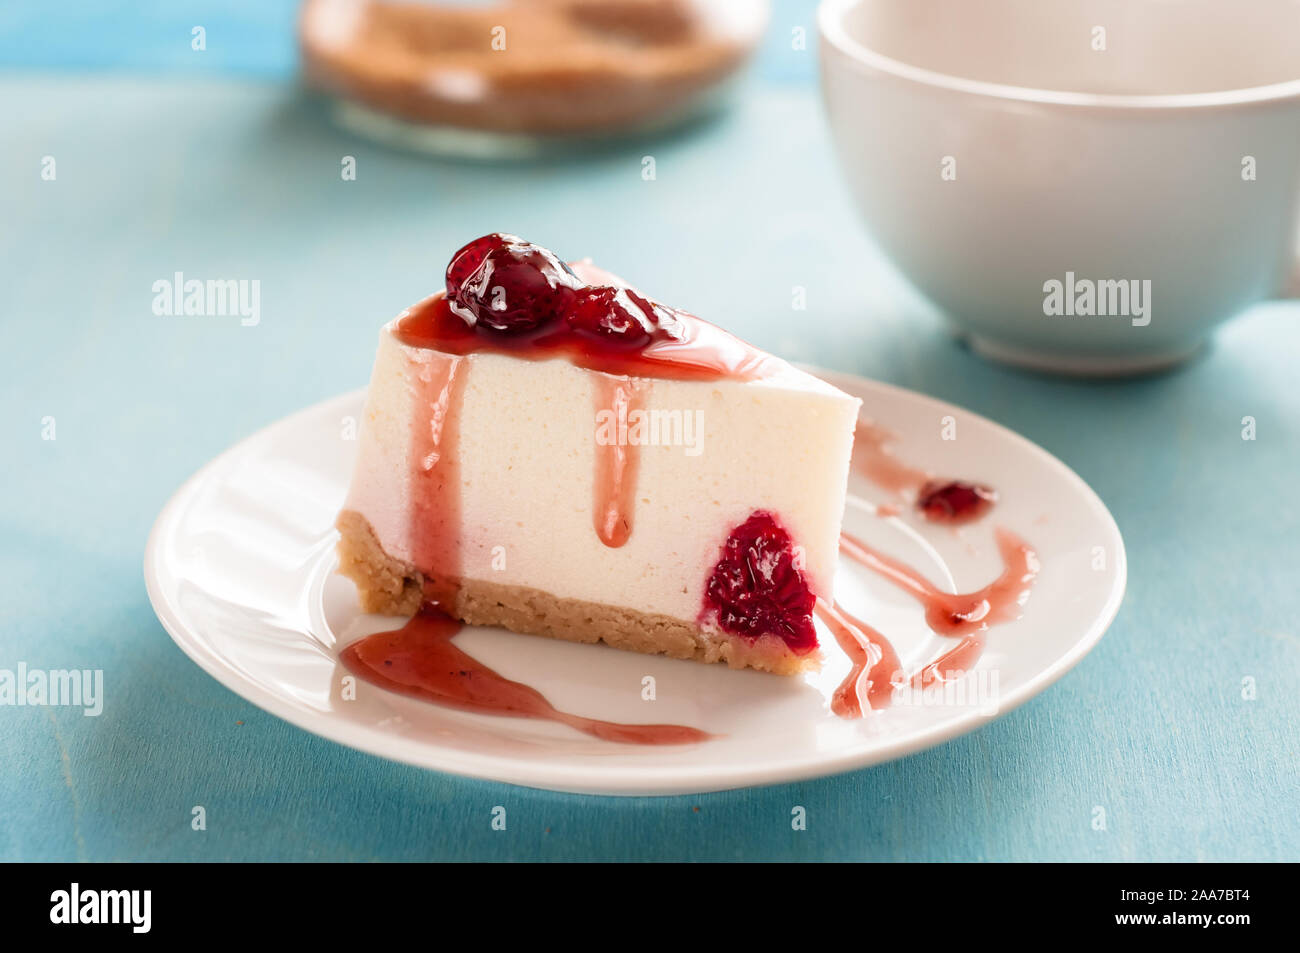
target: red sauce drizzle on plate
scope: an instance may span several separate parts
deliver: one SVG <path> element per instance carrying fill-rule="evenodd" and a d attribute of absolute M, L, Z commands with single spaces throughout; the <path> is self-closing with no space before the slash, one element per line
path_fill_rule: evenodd
<path fill-rule="evenodd" d="M 942 592 L 917 571 L 895 559 L 880 553 L 850 534 L 841 534 L 840 550 L 846 556 L 882 576 L 916 598 L 924 608 L 927 625 L 939 635 L 961 639 L 956 646 L 922 668 L 910 680 L 915 688 L 952 680 L 971 669 L 983 653 L 985 632 L 990 626 L 1018 619 L 1041 567 L 1035 551 L 1014 534 L 999 527 L 996 537 L 1004 569 L 994 581 L 977 591 L 964 594 Z M 861 679 L 868 644 L 881 654 L 866 676 L 871 683 L 869 697 L 872 708 L 885 707 L 892 692 L 890 681 L 902 678 L 895 652 L 882 635 L 836 607 L 829 609 L 819 604 L 819 613 L 854 663 L 848 679 L 836 690 L 837 699 Z M 843 717 L 858 717 L 862 711 L 843 701 L 837 709 L 833 698 L 832 710 Z M 877 689 L 877 675 L 890 687 Z M 892 669 L 886 660 L 892 658 Z"/>
<path fill-rule="evenodd" d="M 880 553 L 850 534 L 842 534 L 840 548 L 845 555 L 889 580 L 916 598 L 924 608 L 927 625 L 939 635 L 959 637 L 1017 618 L 1040 568 L 1037 556 L 1031 548 L 1010 531 L 998 529 L 995 536 L 1005 569 L 993 582 L 979 590 L 966 594 L 944 592 L 915 570 L 900 561 Z"/>
<path fill-rule="evenodd" d="M 870 421 L 858 420 L 851 462 L 852 469 L 883 490 L 902 496 L 912 496 L 918 511 L 929 522 L 957 525 L 973 522 L 985 516 L 997 501 L 997 492 L 988 487 L 960 480 L 936 480 L 929 471 L 911 465 L 898 458 L 888 446 L 897 439 L 892 432 Z M 881 512 L 880 515 L 897 515 L 893 512 Z"/>
<path fill-rule="evenodd" d="M 672 745 L 698 743 L 713 737 L 694 728 L 667 724 L 629 725 L 588 718 L 560 711 L 550 704 L 542 694 L 529 686 L 505 678 L 456 647 L 452 640 L 462 625 L 428 602 L 400 629 L 372 634 L 346 647 L 340 657 L 349 671 L 382 688 L 452 708 L 484 714 L 522 717 L 556 721 L 603 740 L 629 744 Z"/>
<path fill-rule="evenodd" d="M 928 471 L 910 466 L 898 458 L 887 448 L 896 438 L 894 434 L 873 422 L 859 420 L 856 427 L 851 462 L 852 468 L 880 488 L 896 494 L 915 492 L 932 477 Z"/>
<path fill-rule="evenodd" d="M 996 492 L 988 487 L 963 481 L 944 481 L 933 480 L 923 485 L 917 495 L 916 505 L 926 519 L 932 522 L 958 525 L 973 522 L 981 518 L 992 508 L 998 498 Z"/>
<path fill-rule="evenodd" d="M 901 664 L 890 642 L 876 630 L 847 612 L 837 604 L 818 600 L 815 609 L 817 615 L 828 627 L 852 663 L 851 671 L 836 689 L 832 697 L 831 706 L 833 713 L 843 718 L 857 718 L 863 715 L 862 701 L 872 710 L 888 707 L 896 679 L 901 673 Z"/>

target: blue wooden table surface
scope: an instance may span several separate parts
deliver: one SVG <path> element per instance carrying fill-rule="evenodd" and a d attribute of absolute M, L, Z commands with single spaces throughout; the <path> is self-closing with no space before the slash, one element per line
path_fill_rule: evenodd
<path fill-rule="evenodd" d="M 814 52 L 789 49 L 791 25 L 813 26 L 806 5 L 783 5 L 772 42 L 736 110 L 691 132 L 573 160 L 487 167 L 391 152 L 340 131 L 293 84 L 289 5 L 141 4 L 130 17 L 99 3 L 56 17 L 48 4 L 13 2 L 0 11 L 0 439 L 0 669 L 103 669 L 105 704 L 98 718 L 68 708 L 0 706 L 0 859 L 531 859 L 1295 860 L 1300 853 L 1300 621 L 1297 470 L 1300 466 L 1300 305 L 1263 304 L 1227 325 L 1202 357 L 1168 376 L 1101 384 L 1047 378 L 987 365 L 950 340 L 935 314 L 874 251 L 854 215 L 831 155 L 812 77 Z M 237 439 L 293 410 L 366 382 L 377 324 L 436 285 L 445 258 L 467 235 L 510 229 L 571 255 L 592 254 L 613 270 L 786 356 L 878 378 L 961 404 L 1025 434 L 1074 467 L 1112 509 L 1129 547 L 1129 593 L 1112 630 L 1078 668 L 1040 697 L 973 734 L 895 763 L 815 782 L 686 798 L 625 800 L 550 794 L 434 774 L 342 748 L 277 721 L 221 687 L 180 654 L 150 612 L 140 572 L 146 533 L 163 502 L 190 473 Z M 154 315 L 152 284 L 175 273 L 260 280 L 261 321 Z M 209 21 L 207 60 L 189 49 L 190 26 Z M 789 310 L 794 285 L 807 288 L 808 311 Z M 807 808 L 807 831 L 791 830 L 791 806 Z M 494 806 L 508 808 L 508 830 L 491 830 Z M 356 181 L 340 177 L 342 156 L 356 157 Z M 656 156 L 657 179 L 642 180 L 644 154 Z M 206 808 L 207 830 L 191 829 L 192 808 Z M 1245 416 L 1256 418 L 1257 440 L 1241 439 Z"/>

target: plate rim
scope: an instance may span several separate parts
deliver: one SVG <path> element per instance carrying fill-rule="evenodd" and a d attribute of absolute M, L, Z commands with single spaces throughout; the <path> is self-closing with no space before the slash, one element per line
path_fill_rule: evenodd
<path fill-rule="evenodd" d="M 855 393 L 873 389 L 982 422 L 1071 482 L 1113 536 L 1116 548 L 1114 579 L 1102 607 L 1088 627 L 1059 658 L 999 699 L 997 710 L 990 715 L 971 708 L 891 743 L 853 746 L 836 754 L 798 757 L 755 765 L 662 767 L 642 765 L 602 768 L 599 763 L 555 764 L 521 761 L 505 756 L 453 750 L 387 732 L 377 727 L 323 717 L 302 709 L 255 682 L 243 679 L 191 634 L 163 589 L 158 560 L 166 532 L 211 473 L 249 448 L 308 417 L 324 414 L 332 407 L 363 400 L 366 388 L 352 390 L 317 402 L 278 419 L 232 444 L 198 469 L 174 491 L 156 517 L 146 543 L 143 566 L 147 595 L 160 624 L 184 654 L 225 688 L 300 729 L 370 755 L 452 775 L 565 793 L 617 796 L 678 796 L 813 780 L 885 763 L 944 743 L 994 722 L 1043 692 L 1071 670 L 1097 645 L 1117 615 L 1127 589 L 1127 557 L 1123 536 L 1112 514 L 1093 488 L 1059 458 L 1026 437 L 976 412 L 910 389 L 845 372 L 801 364 L 801 368 L 830 383 Z"/>

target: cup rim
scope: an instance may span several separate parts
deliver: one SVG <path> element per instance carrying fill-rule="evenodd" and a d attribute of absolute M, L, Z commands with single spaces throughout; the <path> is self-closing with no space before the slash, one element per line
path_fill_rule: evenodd
<path fill-rule="evenodd" d="M 1197 93 L 1145 94 L 1116 94 L 1061 91 L 976 80 L 915 66 L 879 53 L 849 35 L 843 26 L 844 14 L 866 0 L 822 0 L 817 11 L 818 28 L 822 39 L 859 66 L 864 66 L 911 82 L 967 94 L 1023 102 L 1109 110 L 1159 109 L 1213 109 L 1242 105 L 1300 101 L 1300 78 L 1267 85 Z"/>

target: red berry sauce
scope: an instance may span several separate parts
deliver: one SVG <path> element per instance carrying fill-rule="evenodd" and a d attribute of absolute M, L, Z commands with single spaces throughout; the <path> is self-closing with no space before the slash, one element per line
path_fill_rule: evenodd
<path fill-rule="evenodd" d="M 400 629 L 372 634 L 347 646 L 339 657 L 349 671 L 385 689 L 453 708 L 485 714 L 557 721 L 604 740 L 630 744 L 673 745 L 698 743 L 712 736 L 690 727 L 667 724 L 620 724 L 589 718 L 556 709 L 538 690 L 506 678 L 461 650 L 452 642 L 462 625 L 430 601 Z"/>
<path fill-rule="evenodd" d="M 712 620 L 725 632 L 753 641 L 769 633 L 780 637 L 793 653 L 803 655 L 818 647 L 812 616 L 816 600 L 801 569 L 791 537 L 769 512 L 757 511 L 732 531 L 722 548 L 722 553 L 706 585 L 704 618 Z"/>
<path fill-rule="evenodd" d="M 456 355 L 484 352 L 508 353 L 519 358 L 538 360 L 563 357 L 579 367 L 618 375 L 684 380 L 759 379 L 773 374 L 781 362 L 698 317 L 648 299 L 619 279 L 585 262 L 567 265 L 549 251 L 513 236 L 493 233 L 470 242 L 454 255 L 446 273 L 446 289 L 405 311 L 397 321 L 397 338 L 409 346 L 429 348 Z"/>
<path fill-rule="evenodd" d="M 915 504 L 928 521 L 955 525 L 972 522 L 984 516 L 997 501 L 997 493 L 989 487 L 957 480 L 948 482 L 928 481 L 920 490 Z"/>

